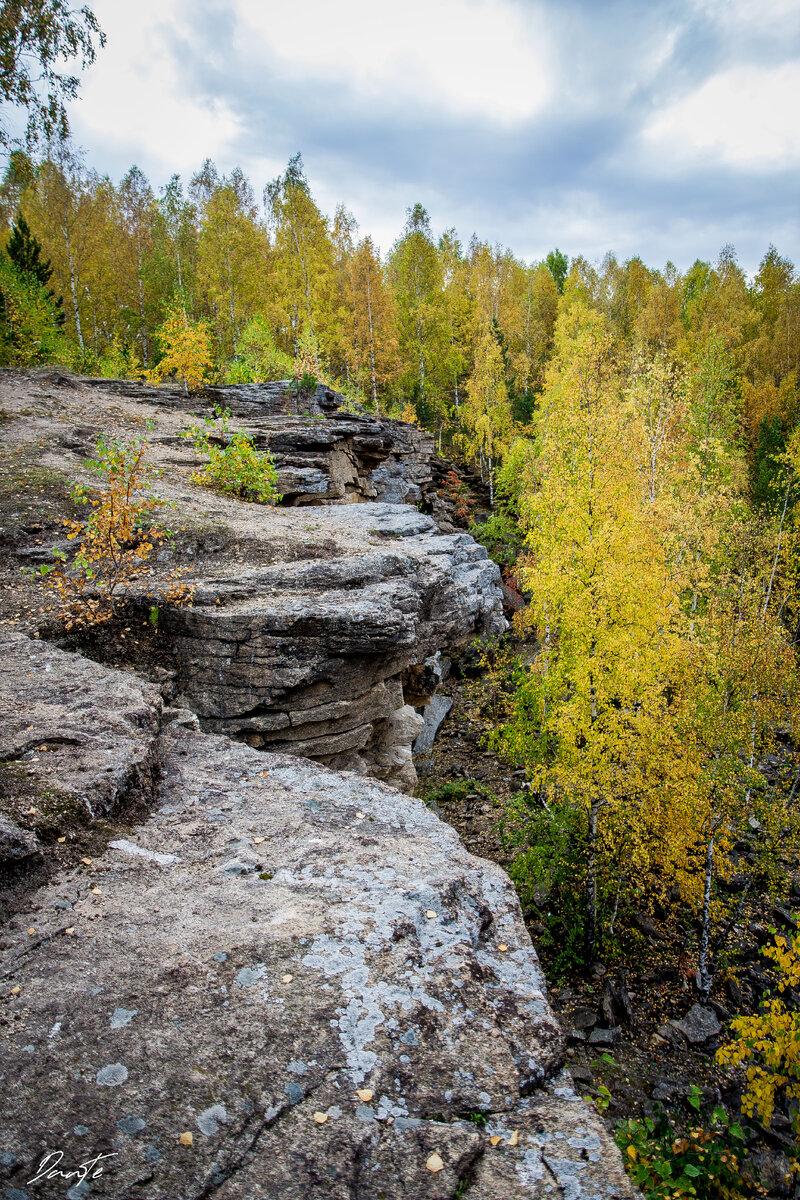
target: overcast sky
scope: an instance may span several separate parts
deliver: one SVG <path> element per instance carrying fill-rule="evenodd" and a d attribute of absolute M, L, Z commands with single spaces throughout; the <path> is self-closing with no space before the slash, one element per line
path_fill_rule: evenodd
<path fill-rule="evenodd" d="M 540 258 L 554 247 L 595 260 L 611 249 L 622 259 L 638 253 L 653 267 L 672 259 L 682 269 L 698 257 L 714 260 L 723 243 L 734 243 L 743 266 L 752 271 L 771 242 L 797 263 L 800 256 L 800 0 L 365 0 L 92 0 L 109 42 L 82 80 L 81 97 L 72 107 L 73 134 L 91 166 L 117 179 L 135 161 L 158 187 L 175 171 L 187 179 L 209 155 L 223 172 L 240 164 L 258 192 L 300 150 L 317 202 L 329 213 L 342 201 L 385 252 L 402 230 L 407 206 L 419 201 L 429 209 L 435 234 L 452 224 L 466 243 L 471 234 L 509 246 L 525 260 Z"/>

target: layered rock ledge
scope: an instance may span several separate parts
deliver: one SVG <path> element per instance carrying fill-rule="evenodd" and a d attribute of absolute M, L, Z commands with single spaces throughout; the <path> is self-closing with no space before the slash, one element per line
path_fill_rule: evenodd
<path fill-rule="evenodd" d="M 473 538 L 465 534 L 440 535 L 432 519 L 410 506 L 373 503 L 315 510 L 313 531 L 333 545 L 334 556 L 326 560 L 304 558 L 300 547 L 296 561 L 205 575 L 197 584 L 193 606 L 166 612 L 164 630 L 176 653 L 178 702 L 196 711 L 205 730 L 237 736 L 257 747 L 294 752 L 339 768 L 365 773 L 411 792 L 416 781 L 411 748 L 424 723 L 416 709 L 427 704 L 436 681 L 435 670 L 423 670 L 426 661 L 480 633 L 498 633 L 505 627 L 497 568 Z"/>
<path fill-rule="evenodd" d="M 287 382 L 208 389 L 204 397 L 189 397 L 132 382 L 45 375 L 21 378 L 5 400 L 9 443 L 35 437 L 38 467 L 80 479 L 98 433 L 138 432 L 148 422 L 148 459 L 160 472 L 155 489 L 170 505 L 168 523 L 180 530 L 179 558 L 195 564 L 186 579 L 195 589 L 192 607 L 162 610 L 159 625 L 163 655 L 171 654 L 171 681 L 165 692 L 198 714 L 205 731 L 238 737 L 254 747 L 297 753 L 333 767 L 365 774 L 411 793 L 417 780 L 411 750 L 437 682 L 436 655 L 452 653 L 476 635 L 498 633 L 505 627 L 499 569 L 468 533 L 456 530 L 439 485 L 450 464 L 435 455 L 432 436 L 410 424 L 341 411 L 342 397 L 321 386 L 312 397 L 296 396 Z M 232 428 L 244 430 L 274 456 L 285 501 L 274 509 L 214 493 L 192 480 L 201 463 L 185 435 L 189 425 L 217 405 L 231 410 Z M 12 548 L 26 566 L 51 560 L 50 546 L 35 538 Z M 171 549 L 164 549 L 158 569 L 169 569 Z M 72 555 L 76 544 L 61 538 L 61 551 Z"/>
<path fill-rule="evenodd" d="M 0 964 L 3 1051 L 0 1177 L 7 1198 L 78 1196 L 61 1177 L 30 1182 L 46 1154 L 60 1151 L 65 1172 L 100 1154 L 88 1194 L 124 1200 L 276 1200 L 446 1200 L 466 1192 L 477 1200 L 633 1196 L 615 1148 L 562 1070 L 561 1039 L 512 886 L 500 868 L 469 855 L 454 833 L 421 803 L 375 781 L 195 731 L 190 714 L 163 711 L 159 695 L 133 678 L 12 633 L 0 639 L 0 676 L 9 727 L 7 770 L 25 769 L 32 787 L 46 788 L 64 754 L 65 783 L 90 806 L 108 774 L 120 781 L 115 804 L 137 783 L 127 764 L 155 760 L 161 765 L 150 819 L 111 838 L 105 853 L 57 876 L 4 931 Z M 53 757 L 30 749 L 50 740 Z M 70 742 L 57 743 L 55 729 L 70 730 Z"/>

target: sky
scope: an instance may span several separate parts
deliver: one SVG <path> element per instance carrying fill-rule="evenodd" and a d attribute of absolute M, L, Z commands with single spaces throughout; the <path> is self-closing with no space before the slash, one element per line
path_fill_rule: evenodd
<path fill-rule="evenodd" d="M 186 181 L 209 156 L 223 173 L 242 166 L 260 197 L 264 184 L 283 171 L 291 155 L 301 152 L 313 194 L 325 213 L 343 202 L 385 253 L 402 231 L 408 207 L 419 201 L 428 209 L 435 235 L 452 226 L 466 244 L 471 235 L 509 247 L 525 261 L 539 260 L 553 247 L 597 262 L 610 250 L 622 261 L 638 253 L 651 267 L 672 261 L 683 270 L 697 258 L 715 260 L 722 245 L 732 243 L 745 270 L 754 271 L 770 243 L 798 263 L 800 257 L 800 0 L 422 0 L 136 0 L 96 0 L 91 4 L 107 35 L 107 45 L 82 78 L 80 98 L 70 106 L 73 139 L 86 150 L 88 165 L 117 179 L 135 162 L 158 188 L 176 171 Z"/>

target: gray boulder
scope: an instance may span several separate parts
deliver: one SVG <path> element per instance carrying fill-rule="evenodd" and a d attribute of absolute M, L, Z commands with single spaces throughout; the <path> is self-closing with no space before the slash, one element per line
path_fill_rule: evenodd
<path fill-rule="evenodd" d="M 5 1016 L 0 1081 L 6 1099 L 0 1123 L 0 1184 L 8 1195 L 65 1196 L 63 1177 L 28 1184 L 47 1153 L 62 1152 L 64 1171 L 99 1156 L 90 1195 L 149 1200 L 272 1200 L 445 1199 L 468 1177 L 478 1200 L 551 1196 L 555 1186 L 571 1196 L 633 1196 L 614 1147 L 596 1115 L 576 1096 L 561 1069 L 562 1042 L 512 886 L 500 868 L 469 855 L 453 832 L 419 802 L 373 780 L 338 774 L 298 757 L 262 754 L 245 745 L 188 729 L 179 716 L 164 728 L 142 728 L 163 768 L 150 820 L 113 838 L 105 854 L 55 878 L 5 930 L 0 968 Z M 51 667 L 18 715 L 27 723 L 32 705 L 61 698 L 63 726 L 76 723 L 82 698 L 59 689 L 59 670 L 76 666 L 71 657 L 49 649 Z M 126 725 L 96 706 L 84 730 L 109 748 L 128 739 Z M 109 673 L 87 663 L 83 682 L 91 693 Z M 141 711 L 150 712 L 147 686 L 122 676 L 130 696 L 139 686 Z M 464 1118 L 475 1111 L 487 1115 L 485 1129 Z"/>

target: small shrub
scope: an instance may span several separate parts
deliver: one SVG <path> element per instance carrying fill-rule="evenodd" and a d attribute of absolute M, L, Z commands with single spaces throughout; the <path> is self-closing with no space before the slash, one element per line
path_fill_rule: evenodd
<path fill-rule="evenodd" d="M 533 909 L 545 932 L 537 936 L 537 949 L 546 961 L 553 979 L 562 980 L 582 965 L 584 958 L 584 906 L 581 893 L 574 883 L 583 873 L 585 856 L 585 822 L 570 806 L 551 804 L 546 808 L 535 794 L 523 792 L 509 799 L 503 829 L 503 844 L 515 854 L 508 869 L 524 910 Z"/>
<path fill-rule="evenodd" d="M 102 624 L 113 616 L 117 602 L 129 594 L 135 579 L 152 573 L 151 558 L 158 545 L 171 536 L 170 531 L 154 518 L 155 511 L 167 503 L 154 495 L 151 483 L 152 471 L 145 462 L 147 443 L 143 437 L 127 443 L 120 440 L 102 438 L 97 442 L 96 458 L 87 465 L 104 480 L 97 490 L 78 485 L 72 491 L 73 500 L 92 509 L 88 521 L 64 520 L 69 541 L 79 541 L 78 553 L 70 564 L 62 550 L 54 549 L 55 564 L 39 567 L 42 584 L 57 597 L 55 616 L 68 629 Z M 160 600 L 181 605 L 191 602 L 192 592 L 179 578 L 187 569 L 179 568 L 170 573 L 166 586 L 158 589 Z"/>
<path fill-rule="evenodd" d="M 315 391 L 319 380 L 325 373 L 323 350 L 316 335 L 307 326 L 297 339 L 296 350 L 292 373 L 293 377 L 298 384 L 300 390 L 309 393 Z"/>
<path fill-rule="evenodd" d="M 758 1118 L 764 1127 L 769 1127 L 777 1098 L 782 1095 L 787 1101 L 800 1101 L 800 1012 L 795 1004 L 786 1005 L 783 995 L 800 986 L 800 933 L 789 942 L 783 935 L 775 936 L 775 945 L 764 949 L 763 954 L 774 961 L 779 971 L 777 986 L 780 996 L 767 997 L 762 1003 L 759 1013 L 749 1016 L 738 1016 L 732 1020 L 729 1031 L 736 1036 L 717 1051 L 717 1062 L 734 1066 L 746 1063 L 746 1087 L 742 1100 L 743 1111 L 749 1116 Z M 795 1102 L 794 1130 L 800 1136 L 800 1113 Z"/>
<path fill-rule="evenodd" d="M 143 371 L 130 345 L 122 343 L 115 334 L 93 366 L 92 373 L 104 378 L 112 378 L 129 379 L 141 376 Z"/>
<path fill-rule="evenodd" d="M 265 504 L 276 504 L 283 498 L 277 490 L 277 473 L 270 453 L 258 451 L 251 437 L 243 432 L 229 433 L 230 411 L 217 408 L 215 418 L 206 418 L 203 425 L 190 427 L 185 436 L 193 442 L 196 453 L 208 455 L 209 463 L 204 469 L 192 475 L 193 482 L 254 502 Z"/>
<path fill-rule="evenodd" d="M 680 1196 L 695 1197 L 699 1200 L 740 1200 L 763 1193 L 756 1182 L 743 1170 L 745 1138 L 741 1125 L 730 1121 L 724 1109 L 716 1106 L 710 1114 L 701 1115 L 700 1089 L 692 1088 L 687 1099 L 698 1117 L 684 1129 L 658 1106 L 652 1117 L 628 1120 L 619 1124 L 615 1132 L 615 1139 L 622 1153 L 628 1174 L 648 1199 L 679 1200 Z"/>
<path fill-rule="evenodd" d="M 177 301 L 170 310 L 166 319 L 156 332 L 156 337 L 162 356 L 159 362 L 148 374 L 149 380 L 159 386 L 167 376 L 174 374 L 182 381 L 185 394 L 200 387 L 212 369 L 213 365 L 211 355 L 208 331 L 204 322 L 191 322 L 181 306 Z"/>
<path fill-rule="evenodd" d="M 471 518 L 475 503 L 465 483 L 453 468 L 445 476 L 442 487 L 438 493 L 440 497 L 454 506 L 454 514 L 458 522 L 466 527 Z"/>
<path fill-rule="evenodd" d="M 226 384 L 242 384 L 280 380 L 291 377 L 293 369 L 293 359 L 275 346 L 269 323 L 263 316 L 258 315 L 249 322 L 236 346 L 236 357 L 227 367 L 224 378 Z"/>

